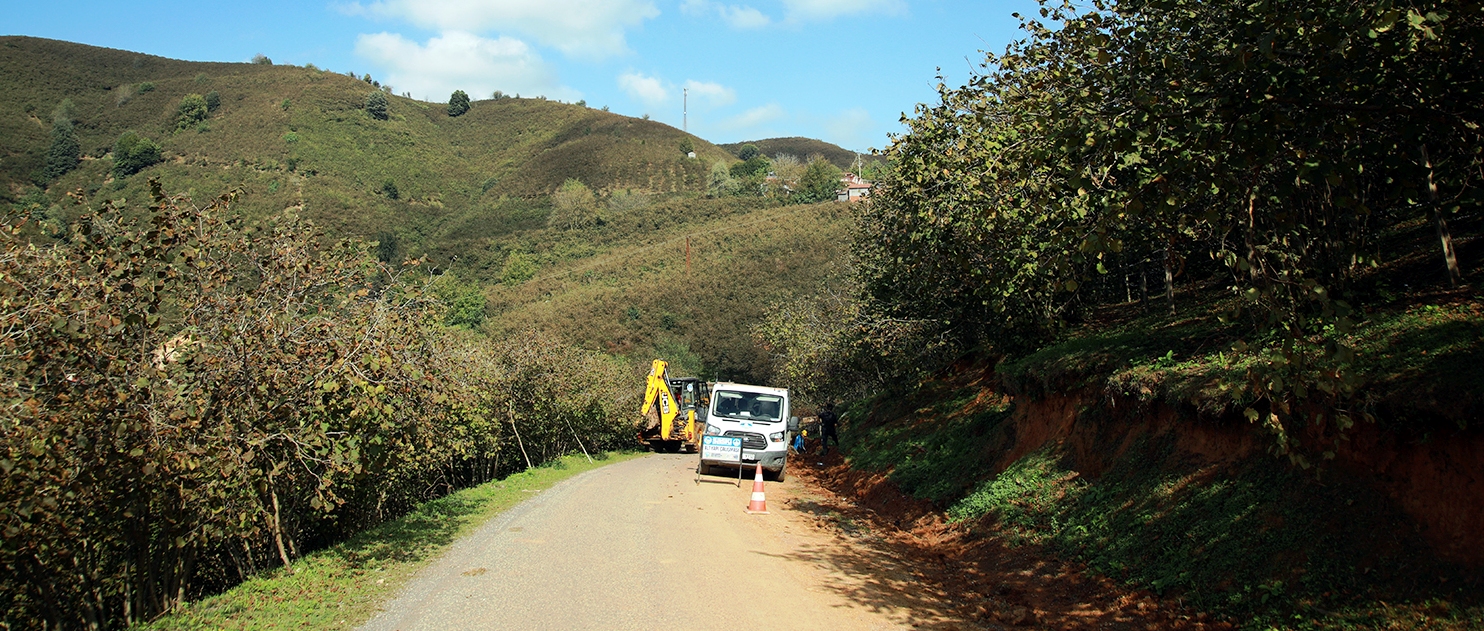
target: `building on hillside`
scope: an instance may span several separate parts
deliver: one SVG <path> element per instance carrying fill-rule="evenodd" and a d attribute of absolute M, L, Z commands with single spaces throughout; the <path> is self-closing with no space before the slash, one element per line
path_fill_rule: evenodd
<path fill-rule="evenodd" d="M 837 190 L 837 201 L 846 202 L 852 202 L 859 201 L 869 196 L 872 187 L 872 183 L 853 173 L 845 173 L 841 178 L 841 188 Z"/>

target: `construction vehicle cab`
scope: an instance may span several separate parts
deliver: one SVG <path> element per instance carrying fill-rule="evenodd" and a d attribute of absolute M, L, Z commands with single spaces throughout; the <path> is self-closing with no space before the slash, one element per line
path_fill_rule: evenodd
<path fill-rule="evenodd" d="M 647 382 L 644 403 L 640 413 L 644 420 L 639 425 L 638 440 L 657 452 L 695 451 L 699 436 L 698 421 L 709 403 L 709 388 L 707 382 L 691 377 L 671 377 L 668 373 L 668 363 L 662 360 L 654 360 Z"/>

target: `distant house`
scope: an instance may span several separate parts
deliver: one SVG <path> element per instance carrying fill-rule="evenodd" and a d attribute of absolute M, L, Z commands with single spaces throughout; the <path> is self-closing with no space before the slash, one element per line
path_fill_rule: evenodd
<path fill-rule="evenodd" d="M 873 184 L 853 173 L 845 173 L 841 178 L 842 188 L 837 189 L 837 201 L 846 202 L 854 202 L 859 201 L 869 196 Z"/>

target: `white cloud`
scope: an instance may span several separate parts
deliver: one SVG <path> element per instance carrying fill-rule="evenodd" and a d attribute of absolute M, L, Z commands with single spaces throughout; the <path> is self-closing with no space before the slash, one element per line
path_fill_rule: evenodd
<path fill-rule="evenodd" d="M 787 15 L 790 21 L 805 20 L 822 20 L 847 15 L 874 13 L 896 14 L 906 9 L 903 0 L 782 0 Z"/>
<path fill-rule="evenodd" d="M 653 107 L 665 104 L 671 97 L 671 89 L 659 78 L 631 72 L 618 76 L 618 82 L 620 87 L 633 98 Z"/>
<path fill-rule="evenodd" d="M 771 24 L 772 20 L 756 8 L 745 6 L 718 7 L 724 20 L 734 28 L 743 29 L 761 28 Z"/>
<path fill-rule="evenodd" d="M 358 55 L 385 68 L 387 73 L 383 79 L 398 92 L 409 92 L 418 98 L 436 102 L 444 100 L 456 89 L 463 89 L 475 99 L 488 98 L 496 89 L 508 93 L 570 100 L 579 96 L 575 91 L 560 85 L 550 67 L 522 40 L 506 37 L 490 39 L 458 31 L 444 33 L 431 39 L 424 45 L 392 33 L 363 34 L 358 37 L 355 49 Z"/>
<path fill-rule="evenodd" d="M 628 52 L 625 31 L 659 15 L 659 11 L 650 0 L 380 0 L 367 5 L 356 3 L 339 6 L 343 12 L 407 20 L 420 27 L 443 31 L 480 32 L 486 31 L 519 32 L 545 45 L 553 46 L 571 56 L 598 58 Z"/>
<path fill-rule="evenodd" d="M 723 107 L 736 101 L 736 95 L 734 90 L 714 82 L 700 82 L 693 80 L 689 80 L 685 83 L 685 87 L 689 92 L 693 99 L 710 107 Z"/>

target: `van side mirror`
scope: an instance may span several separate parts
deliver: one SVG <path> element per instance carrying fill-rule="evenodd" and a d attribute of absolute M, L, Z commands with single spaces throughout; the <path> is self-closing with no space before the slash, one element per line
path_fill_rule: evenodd
<path fill-rule="evenodd" d="M 788 421 L 787 426 L 788 431 L 795 432 L 799 430 L 800 422 L 799 417 L 795 416 L 791 416 Z"/>

